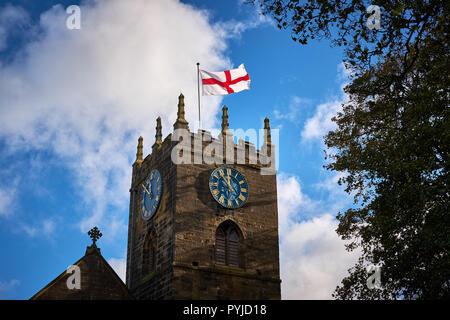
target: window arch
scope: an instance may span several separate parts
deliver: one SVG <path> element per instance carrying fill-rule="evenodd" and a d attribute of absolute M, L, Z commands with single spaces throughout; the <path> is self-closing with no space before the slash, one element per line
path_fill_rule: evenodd
<path fill-rule="evenodd" d="M 228 220 L 219 225 L 216 231 L 215 238 L 215 263 L 219 265 L 225 265 L 235 267 L 241 267 L 242 263 L 242 233 L 237 225 L 231 221 Z"/>
<path fill-rule="evenodd" d="M 142 276 L 146 276 L 148 274 L 152 272 L 156 269 L 156 257 L 157 249 L 156 236 L 151 232 L 149 232 L 146 237 L 145 240 L 143 249 L 142 272 Z"/>

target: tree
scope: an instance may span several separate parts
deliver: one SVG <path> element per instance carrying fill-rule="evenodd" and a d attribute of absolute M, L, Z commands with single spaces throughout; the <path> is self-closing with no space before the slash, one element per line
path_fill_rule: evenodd
<path fill-rule="evenodd" d="M 447 45 L 442 45 L 442 39 L 429 39 L 426 48 L 421 46 L 415 62 L 402 82 L 385 88 L 385 79 L 399 72 L 399 57 L 388 60 L 354 80 L 345 90 L 350 96 L 349 101 L 333 120 L 339 128 L 328 133 L 324 141 L 328 147 L 338 149 L 337 153 L 331 155 L 333 162 L 327 165 L 327 169 L 348 172 L 348 176 L 341 180 L 346 183 L 347 191 L 356 191 L 361 204 L 358 209 L 350 209 L 338 215 L 339 225 L 337 232 L 343 239 L 354 239 L 348 248 L 362 247 L 365 263 L 382 265 L 383 290 L 379 291 L 380 297 L 429 298 L 450 298 L 450 265 L 449 162 L 450 130 L 449 113 L 449 77 L 443 70 L 450 70 Z M 335 296 L 342 298 L 366 298 L 374 295 L 365 289 L 354 290 L 354 285 L 365 283 L 364 264 L 361 260 L 350 276 L 343 281 L 343 286 L 335 291 Z"/>
<path fill-rule="evenodd" d="M 346 46 L 345 61 L 353 72 L 352 82 L 344 89 L 350 98 L 334 118 L 337 128 L 326 135 L 328 169 L 347 173 L 338 183 L 345 185 L 347 192 L 355 194 L 355 206 L 336 216 L 339 222 L 337 233 L 344 239 L 350 241 L 347 250 L 362 249 L 362 256 L 333 294 L 334 298 L 347 299 L 397 298 L 418 299 L 450 298 L 450 268 L 449 157 L 450 135 L 449 108 L 450 91 L 448 71 L 450 70 L 448 24 L 449 1 L 381 1 L 377 4 L 381 9 L 381 29 L 370 29 L 366 26 L 367 16 L 366 9 L 370 4 L 363 1 L 283 1 L 267 0 L 260 3 L 265 13 L 273 15 L 281 28 L 291 28 L 293 39 L 303 44 L 315 37 L 331 38 L 333 44 Z M 376 264 L 381 266 L 382 288 L 371 290 L 365 285 L 368 277 L 366 266 Z"/>

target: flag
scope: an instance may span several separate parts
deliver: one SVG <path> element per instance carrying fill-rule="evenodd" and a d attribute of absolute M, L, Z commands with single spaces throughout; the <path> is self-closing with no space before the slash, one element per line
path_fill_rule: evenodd
<path fill-rule="evenodd" d="M 239 92 L 243 90 L 250 89 L 250 79 L 245 68 L 243 63 L 236 69 L 229 70 L 218 72 L 211 72 L 203 70 L 200 70 L 202 81 L 203 95 L 222 95 L 229 94 L 235 92 Z"/>

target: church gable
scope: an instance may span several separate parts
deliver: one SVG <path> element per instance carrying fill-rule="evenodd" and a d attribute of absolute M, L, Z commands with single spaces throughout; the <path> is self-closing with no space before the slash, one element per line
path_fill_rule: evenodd
<path fill-rule="evenodd" d="M 31 300 L 129 300 L 134 299 L 128 289 L 119 277 L 103 257 L 101 254 L 100 249 L 96 246 L 94 241 L 93 245 L 88 247 L 85 255 L 66 271 L 62 273 L 41 290 L 32 297 Z"/>

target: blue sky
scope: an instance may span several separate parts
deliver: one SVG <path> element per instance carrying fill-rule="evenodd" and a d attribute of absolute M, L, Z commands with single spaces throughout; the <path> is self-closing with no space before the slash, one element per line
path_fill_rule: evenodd
<path fill-rule="evenodd" d="M 98 242 L 104 256 L 122 277 L 126 256 L 129 189 L 138 136 L 144 136 L 144 153 L 149 154 L 153 141 L 156 116 L 162 116 L 164 138 L 169 133 L 176 116 L 177 95 L 181 92 L 185 95 L 186 115 L 192 129 L 197 129 L 196 62 L 208 71 L 219 71 L 245 64 L 251 80 L 251 90 L 225 96 L 210 96 L 202 98 L 202 118 L 206 129 L 220 128 L 221 105 L 228 105 L 230 128 L 262 129 L 265 116 L 270 118 L 271 128 L 280 130 L 278 188 L 282 293 L 284 299 L 327 299 L 358 255 L 345 252 L 343 243 L 335 233 L 337 212 L 351 205 L 351 200 L 336 183 L 340 174 L 325 171 L 323 136 L 333 125 L 330 120 L 346 98 L 342 91 L 348 73 L 342 66 L 343 49 L 331 47 L 328 41 L 315 41 L 303 46 L 291 40 L 289 31 L 278 30 L 270 18 L 259 15 L 258 10 L 240 0 L 224 1 L 148 1 L 138 0 L 34 1 L 20 0 L 0 3 L 0 243 L 0 299 L 28 299 L 83 255 L 90 242 L 86 232 L 96 224 L 105 235 Z M 81 5 L 81 30 L 66 29 L 66 8 L 72 4 Z"/>

